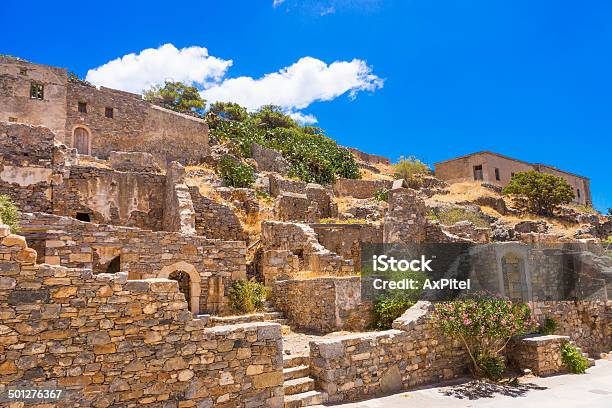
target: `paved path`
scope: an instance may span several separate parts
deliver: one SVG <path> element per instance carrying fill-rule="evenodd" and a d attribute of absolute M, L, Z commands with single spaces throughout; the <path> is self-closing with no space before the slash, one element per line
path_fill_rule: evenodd
<path fill-rule="evenodd" d="M 525 408 L 529 407 L 546 408 L 586 407 L 593 408 L 612 408 L 612 361 L 597 360 L 596 365 L 587 370 L 587 374 L 579 375 L 564 375 L 545 378 L 532 377 L 523 379 L 518 387 L 507 387 L 484 385 L 476 389 L 465 385 L 445 386 L 418 390 L 356 403 L 337 405 L 344 408 L 401 408 L 411 407 L 420 408 L 455 408 L 466 407 Z"/>

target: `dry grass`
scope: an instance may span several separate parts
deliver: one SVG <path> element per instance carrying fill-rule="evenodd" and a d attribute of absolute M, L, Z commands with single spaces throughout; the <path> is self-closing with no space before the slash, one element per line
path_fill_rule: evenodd
<path fill-rule="evenodd" d="M 480 197 L 501 197 L 499 194 L 482 186 L 480 182 L 462 182 L 458 183 L 450 184 L 448 189 L 450 193 L 446 194 L 441 194 L 435 195 L 430 199 L 435 201 L 452 203 L 466 201 L 473 201 Z"/>

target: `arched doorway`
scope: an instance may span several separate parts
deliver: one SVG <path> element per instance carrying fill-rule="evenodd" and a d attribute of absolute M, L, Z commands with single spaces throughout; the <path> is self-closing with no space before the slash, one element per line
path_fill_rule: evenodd
<path fill-rule="evenodd" d="M 91 155 L 91 139 L 89 131 L 83 127 L 76 127 L 73 131 L 73 148 L 76 148 L 79 154 L 87 155 Z"/>
<path fill-rule="evenodd" d="M 504 293 L 506 296 L 512 300 L 528 300 L 528 292 L 524 261 L 520 256 L 514 253 L 508 253 L 501 258 L 501 266 L 503 279 Z"/>
<path fill-rule="evenodd" d="M 184 294 L 189 306 L 190 311 L 195 314 L 199 314 L 200 310 L 201 278 L 198 272 L 193 265 L 184 261 L 180 261 L 162 268 L 158 276 L 159 278 L 176 279 L 179 283 L 179 289 Z M 186 284 L 188 285 L 189 291 L 184 290 Z M 187 279 L 182 275 L 187 275 L 188 279 Z"/>
<path fill-rule="evenodd" d="M 188 302 L 188 308 L 191 311 L 191 306 L 189 303 L 190 298 L 191 300 L 191 284 L 189 274 L 183 271 L 173 271 L 168 277 L 168 279 L 176 280 L 179 285 L 179 291 L 184 294 L 185 298 Z"/>

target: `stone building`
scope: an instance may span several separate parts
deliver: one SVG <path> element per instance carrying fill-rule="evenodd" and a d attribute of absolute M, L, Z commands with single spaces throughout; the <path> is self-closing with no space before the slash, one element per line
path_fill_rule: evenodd
<path fill-rule="evenodd" d="M 564 178 L 572 186 L 575 195 L 574 203 L 583 205 L 592 206 L 589 178 L 578 175 L 543 164 L 534 164 L 511 158 L 500 154 L 487 151 L 482 151 L 440 162 L 434 164 L 436 177 L 451 183 L 461 182 L 473 180 L 480 181 L 503 187 L 510 181 L 511 176 L 515 173 L 533 170 L 542 173 L 550 174 Z"/>
<path fill-rule="evenodd" d="M 208 138 L 208 127 L 204 120 L 162 108 L 145 101 L 139 95 L 103 87 L 97 88 L 83 81 L 68 78 L 66 69 L 32 63 L 9 57 L 0 57 L 0 121 L 16 122 L 45 126 L 52 130 L 58 140 L 70 147 L 76 148 L 79 154 L 107 158 L 111 151 L 142 151 L 155 153 L 161 161 L 178 160 L 192 162 L 198 161 L 209 153 Z"/>

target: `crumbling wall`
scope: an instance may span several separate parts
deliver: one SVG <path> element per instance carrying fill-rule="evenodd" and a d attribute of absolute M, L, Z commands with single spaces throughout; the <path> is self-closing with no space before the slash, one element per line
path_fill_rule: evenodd
<path fill-rule="evenodd" d="M 381 225 L 377 224 L 310 224 L 317 235 L 318 242 L 331 251 L 336 253 L 346 259 L 352 259 L 356 271 L 360 271 L 361 261 L 361 244 L 377 244 L 382 243 L 383 237 L 383 229 Z"/>
<path fill-rule="evenodd" d="M 195 213 L 195 227 L 198 235 L 202 235 L 211 239 L 242 240 L 246 240 L 246 234 L 239 219 L 231 207 L 222 203 L 219 203 L 212 199 L 201 194 L 198 187 L 190 186 L 189 190 L 192 200 Z"/>
<path fill-rule="evenodd" d="M 340 178 L 334 181 L 333 188 L 334 194 L 338 196 L 349 196 L 360 199 L 371 198 L 378 191 L 385 191 L 390 189 L 392 185 L 392 181 L 388 180 L 373 180 L 351 179 Z"/>
<path fill-rule="evenodd" d="M 45 126 L 57 135 L 59 141 L 63 141 L 66 113 L 66 92 L 67 82 L 65 69 L 38 64 L 34 64 L 29 62 L 10 57 L 0 56 L 0 121 L 31 124 L 37 126 Z M 43 85 L 43 98 L 39 99 L 30 97 L 31 84 Z"/>
<path fill-rule="evenodd" d="M 546 376 L 564 373 L 568 371 L 562 362 L 562 358 L 561 349 L 564 343 L 570 341 L 569 336 L 549 335 L 544 336 L 540 335 L 529 335 L 513 338 L 509 343 L 506 353 L 511 364 L 520 369 L 530 369 L 535 375 L 542 376 Z"/>
<path fill-rule="evenodd" d="M 262 236 L 261 240 L 263 249 L 262 268 L 262 274 L 267 283 L 277 277 L 288 278 L 298 277 L 291 274 L 297 266 L 299 270 L 330 275 L 348 275 L 354 272 L 353 262 L 342 257 L 328 250 L 317 242 L 316 234 L 312 228 L 305 224 L 275 221 L 263 221 L 262 226 Z M 290 266 L 286 268 L 279 263 L 283 260 L 288 260 Z"/>
<path fill-rule="evenodd" d="M 282 343 L 280 325 L 272 323 L 256 323 L 206 328 L 203 320 L 193 319 L 176 281 L 165 279 L 127 280 L 125 273 L 93 275 L 86 270 L 34 264 L 22 238 L 8 234 L 8 228 L 0 225 L 0 252 L 4 254 L 0 264 L 0 323 L 3 332 L 0 347 L 0 387 L 64 389 L 61 399 L 52 402 L 57 407 L 91 406 L 160 406 L 164 404 L 183 406 L 283 407 Z"/>
<path fill-rule="evenodd" d="M 199 293 L 192 293 L 194 297 L 193 311 L 214 311 L 227 309 L 227 295 L 232 282 L 246 278 L 246 247 L 244 242 L 211 240 L 198 236 L 182 234 L 174 232 L 156 232 L 134 228 L 94 224 L 48 214 L 22 214 L 21 224 L 22 232 L 29 241 L 39 242 L 45 251 L 39 255 L 46 263 L 71 267 L 88 268 L 97 273 L 106 272 L 111 262 L 119 256 L 120 271 L 129 271 L 130 279 L 156 278 L 162 276 L 166 277 L 175 270 L 189 273 L 191 282 L 197 284 Z"/>
<path fill-rule="evenodd" d="M 69 176 L 64 178 L 63 183 L 54 188 L 53 207 L 53 214 L 76 217 L 77 213 L 88 214 L 92 222 L 116 225 L 132 226 L 159 231 L 163 229 L 163 219 L 166 197 L 166 180 L 164 175 L 151 173 L 120 172 L 114 170 L 89 166 L 71 166 Z"/>
<path fill-rule="evenodd" d="M 372 304 L 361 300 L 360 277 L 353 276 L 351 277 L 325 277 L 309 279 L 276 281 L 273 291 L 275 305 L 290 321 L 292 328 L 323 333 L 328 333 L 341 330 L 360 331 L 367 329 L 371 323 L 372 311 Z"/>
<path fill-rule="evenodd" d="M 421 243 L 425 241 L 427 237 L 427 227 L 426 208 L 423 200 L 418 196 L 414 190 L 407 188 L 396 188 L 389 191 L 389 199 L 388 197 L 389 208 L 384 220 L 384 228 L 383 239 L 385 243 L 397 243 L 401 244 L 416 243 Z"/>
<path fill-rule="evenodd" d="M 281 153 L 276 150 L 264 147 L 256 143 L 252 143 L 251 148 L 251 156 L 257 164 L 258 171 L 266 171 L 275 172 L 284 175 L 288 173 L 290 165 L 283 157 Z"/>
<path fill-rule="evenodd" d="M 185 169 L 179 162 L 171 162 L 167 169 L 166 178 L 166 199 L 164 212 L 163 227 L 164 231 L 175 231 L 187 234 L 196 234 L 195 223 L 195 212 L 190 192 L 188 187 L 185 183 Z"/>
<path fill-rule="evenodd" d="M 54 185 L 62 182 L 66 162 L 74 161 L 74 154 L 63 146 L 55 146 L 54 140 L 55 136 L 47 127 L 0 122 L 0 194 L 8 195 L 19 208 L 25 211 L 51 211 Z"/>

